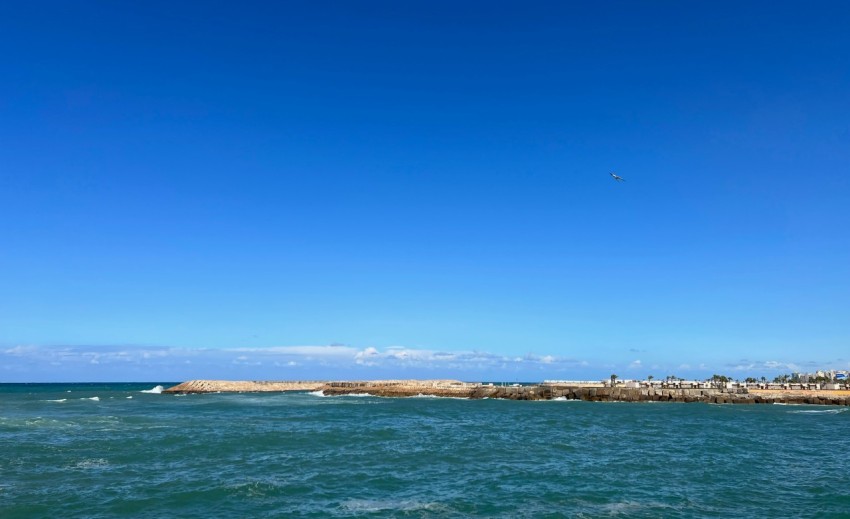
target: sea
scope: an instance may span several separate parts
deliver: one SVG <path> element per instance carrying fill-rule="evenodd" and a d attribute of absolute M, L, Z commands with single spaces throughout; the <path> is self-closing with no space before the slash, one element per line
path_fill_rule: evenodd
<path fill-rule="evenodd" d="M 0 384 L 0 518 L 58 518 L 453 517 L 638 517 L 850 517 L 850 413 L 846 407 L 814 406 L 480 400 L 441 398 L 386 398 L 366 396 L 324 396 L 319 392 L 172 395 L 159 392 L 169 383 L 130 384 Z"/>

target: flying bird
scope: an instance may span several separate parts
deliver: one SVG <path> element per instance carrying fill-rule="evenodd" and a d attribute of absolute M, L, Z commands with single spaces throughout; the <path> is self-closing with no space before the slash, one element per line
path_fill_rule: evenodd
<path fill-rule="evenodd" d="M 613 179 L 618 182 L 624 182 L 622 181 L 626 180 L 612 172 L 610 174 Z"/>

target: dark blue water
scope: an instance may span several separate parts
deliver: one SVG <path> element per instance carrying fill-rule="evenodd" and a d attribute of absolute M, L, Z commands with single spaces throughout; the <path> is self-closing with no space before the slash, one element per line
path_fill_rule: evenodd
<path fill-rule="evenodd" d="M 850 411 L 824 406 L 762 406 L 649 403 L 528 402 L 423 398 L 323 397 L 310 394 L 223 394 L 176 396 L 141 392 L 155 384 L 0 386 L 0 517 L 470 517 L 850 517 Z"/>

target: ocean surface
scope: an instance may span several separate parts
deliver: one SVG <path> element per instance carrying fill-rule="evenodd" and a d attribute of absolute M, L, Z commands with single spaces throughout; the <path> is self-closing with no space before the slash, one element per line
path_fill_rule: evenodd
<path fill-rule="evenodd" d="M 649 403 L 529 402 L 425 398 L 325 397 L 312 393 L 175 395 L 157 394 L 156 383 L 128 384 L 0 385 L 0 518 L 153 517 L 774 517 L 850 517 L 850 413 L 847 408 L 820 406 L 763 406 Z"/>

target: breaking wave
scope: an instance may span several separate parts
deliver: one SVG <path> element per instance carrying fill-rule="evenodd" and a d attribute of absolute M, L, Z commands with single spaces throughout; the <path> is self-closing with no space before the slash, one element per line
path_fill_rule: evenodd
<path fill-rule="evenodd" d="M 353 499 L 342 503 L 342 507 L 347 510 L 358 513 L 377 512 L 386 512 L 395 511 L 407 513 L 418 511 L 438 511 L 446 508 L 445 506 L 435 502 L 426 502 L 414 500 L 375 500 Z"/>
<path fill-rule="evenodd" d="M 841 408 L 839 409 L 826 409 L 808 410 L 796 410 L 788 411 L 788 413 L 795 414 L 837 414 L 845 412 L 849 409 L 845 408 Z"/>

